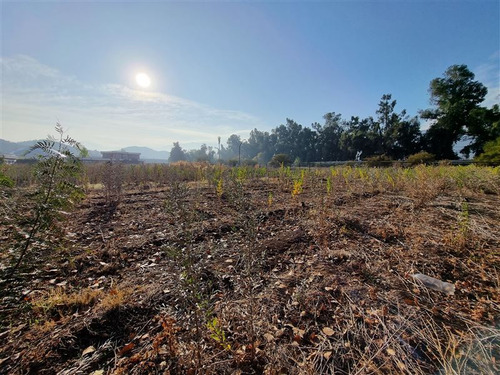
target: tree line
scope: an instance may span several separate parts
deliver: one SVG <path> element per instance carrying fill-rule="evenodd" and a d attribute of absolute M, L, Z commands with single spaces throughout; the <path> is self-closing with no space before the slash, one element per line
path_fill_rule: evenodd
<path fill-rule="evenodd" d="M 453 160 L 459 158 L 453 147 L 459 139 L 468 141 L 459 153 L 466 157 L 483 154 L 485 148 L 498 151 L 500 141 L 500 111 L 498 103 L 491 108 L 480 106 L 487 94 L 487 88 L 481 83 L 475 80 L 475 76 L 466 65 L 453 65 L 446 70 L 442 77 L 433 79 L 430 83 L 429 91 L 432 107 L 421 111 L 416 116 L 409 116 L 404 109 L 399 113 L 396 109 L 397 101 L 389 94 L 384 94 L 378 104 L 375 117 L 361 118 L 353 115 L 350 119 L 343 119 L 340 113 L 331 112 L 324 114 L 322 123 L 315 122 L 308 126 L 304 126 L 291 119 L 269 131 L 252 130 L 248 139 L 244 140 L 238 135 L 234 134 L 229 137 L 225 145 L 219 143 L 218 148 L 202 145 L 200 149 L 187 151 L 182 149 L 179 142 L 175 142 L 170 154 L 169 162 L 185 160 L 214 162 L 218 160 L 238 162 L 242 160 L 252 161 L 261 164 L 266 164 L 278 155 L 288 160 L 298 162 L 342 161 L 378 157 L 390 160 L 403 160 L 422 151 L 430 154 L 438 160 L 445 159 Z M 421 120 L 428 121 L 429 125 L 427 132 L 421 131 Z"/>

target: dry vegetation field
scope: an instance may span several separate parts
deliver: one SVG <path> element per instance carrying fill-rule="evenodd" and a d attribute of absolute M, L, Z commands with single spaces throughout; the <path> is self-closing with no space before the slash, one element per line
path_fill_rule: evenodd
<path fill-rule="evenodd" d="M 0 373 L 19 374 L 371 374 L 494 374 L 500 372 L 500 168 L 435 166 L 376 168 L 346 166 L 327 169 L 233 168 L 200 164 L 113 166 L 87 165 L 83 182 L 87 196 L 54 228 L 36 239 L 18 271 L 9 279 L 8 270 L 16 258 L 17 243 L 27 236 L 25 224 L 30 215 L 31 176 L 27 168 L 11 167 L 4 172 L 17 182 L 16 188 L 3 188 L 0 209 L 1 277 L 0 334 Z M 452 295 L 429 289 L 411 277 L 417 272 L 454 284 L 456 292 Z"/>

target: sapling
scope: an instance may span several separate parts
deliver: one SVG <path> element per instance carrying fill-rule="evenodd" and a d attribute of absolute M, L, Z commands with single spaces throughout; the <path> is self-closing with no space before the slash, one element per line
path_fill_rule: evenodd
<path fill-rule="evenodd" d="M 53 229 L 56 221 L 62 218 L 63 210 L 71 208 L 76 202 L 84 196 L 84 191 L 76 182 L 82 171 L 82 165 L 80 159 L 71 152 L 70 147 L 78 150 L 81 156 L 85 156 L 87 151 L 81 144 L 70 137 L 64 135 L 64 130 L 58 122 L 55 127 L 59 139 L 49 136 L 47 140 L 39 141 L 29 149 L 28 154 L 34 151 L 40 152 L 35 169 L 35 182 L 37 191 L 34 197 L 33 215 L 29 223 L 29 229 L 26 238 L 21 244 L 19 256 L 9 276 L 10 278 L 18 268 L 39 232 Z"/>

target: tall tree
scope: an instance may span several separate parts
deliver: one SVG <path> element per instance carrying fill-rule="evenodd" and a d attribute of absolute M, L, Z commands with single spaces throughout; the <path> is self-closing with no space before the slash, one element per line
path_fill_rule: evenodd
<path fill-rule="evenodd" d="M 463 148 L 460 152 L 468 158 L 472 152 L 477 156 L 483 152 L 485 144 L 497 139 L 500 135 L 500 108 L 498 104 L 496 104 L 491 109 L 481 108 L 476 109 L 471 112 L 471 118 L 467 128 L 467 135 L 472 139 L 471 143 Z"/>
<path fill-rule="evenodd" d="M 297 157 L 303 162 L 309 162 L 316 161 L 317 159 L 316 145 L 317 141 L 317 133 L 309 127 L 303 127 L 299 135 L 299 140 Z"/>
<path fill-rule="evenodd" d="M 484 99 L 487 93 L 486 87 L 481 83 L 474 80 L 475 76 L 466 65 L 453 65 L 447 69 L 442 78 L 436 78 L 431 81 L 430 86 L 431 102 L 436 107 L 425 110 L 420 113 L 421 118 L 431 120 L 431 125 L 425 136 L 429 151 L 435 154 L 440 159 L 456 159 L 457 155 L 453 150 L 453 146 L 463 135 L 467 134 L 468 128 L 474 120 L 472 115 L 474 110 L 480 109 L 479 105 Z"/>
<path fill-rule="evenodd" d="M 186 152 L 182 149 L 179 143 L 180 142 L 174 142 L 171 151 L 170 150 L 169 162 L 175 162 L 185 160 L 187 160 L 187 156 Z"/>
<path fill-rule="evenodd" d="M 347 127 L 346 131 L 342 134 L 340 141 L 340 146 L 345 153 L 346 159 L 354 160 L 357 154 L 361 151 L 362 158 L 383 153 L 382 152 L 381 143 L 377 124 L 372 117 L 360 120 L 359 117 L 352 116 L 350 121 L 346 123 Z"/>
<path fill-rule="evenodd" d="M 405 109 L 400 115 L 395 112 L 395 108 L 397 101 L 392 99 L 392 94 L 384 94 L 381 99 L 379 103 L 379 107 L 376 112 L 378 116 L 378 124 L 376 125 L 374 130 L 382 137 L 385 130 L 390 132 L 395 125 L 400 119 L 406 115 Z"/>
<path fill-rule="evenodd" d="M 406 115 L 406 110 L 403 109 L 401 113 L 395 112 L 397 101 L 392 99 L 392 94 L 384 94 L 379 103 L 379 108 L 376 112 L 378 116 L 378 120 L 374 129 L 374 137 L 380 140 L 382 147 L 384 153 L 394 159 L 401 159 L 419 151 L 421 144 L 421 138 L 420 125 L 416 117 L 411 119 Z"/>
<path fill-rule="evenodd" d="M 346 154 L 340 149 L 340 141 L 345 125 L 341 117 L 341 115 L 334 112 L 328 112 L 323 117 L 325 121 L 324 125 L 317 123 L 312 124 L 312 127 L 317 131 L 317 143 L 316 147 L 318 151 L 318 158 L 321 160 L 328 161 L 343 160 Z"/>
<path fill-rule="evenodd" d="M 250 135 L 248 141 L 251 157 L 261 164 L 265 164 L 270 161 L 275 152 L 274 153 L 275 143 L 275 137 L 273 137 L 267 132 L 260 131 L 255 129 L 250 132 Z"/>
<path fill-rule="evenodd" d="M 215 160 L 214 159 L 215 152 L 211 146 L 207 146 L 206 144 L 202 144 L 199 149 L 195 149 L 191 150 L 187 153 L 189 160 L 198 162 L 205 161 L 211 162 Z"/>
<path fill-rule="evenodd" d="M 293 120 L 286 118 L 286 125 L 281 125 L 272 130 L 272 132 L 276 137 L 276 145 L 275 149 L 276 153 L 284 154 L 288 154 L 292 160 L 299 156 L 299 150 L 301 142 L 301 134 L 303 129 L 302 125 L 299 124 Z"/>
<path fill-rule="evenodd" d="M 228 138 L 227 143 L 228 147 L 227 148 L 231 155 L 231 157 L 238 157 L 242 143 L 241 137 L 239 135 L 233 134 Z"/>

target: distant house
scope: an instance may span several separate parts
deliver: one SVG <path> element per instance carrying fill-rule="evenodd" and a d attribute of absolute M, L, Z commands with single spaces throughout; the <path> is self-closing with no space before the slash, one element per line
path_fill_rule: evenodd
<path fill-rule="evenodd" d="M 127 163 L 140 163 L 140 153 L 136 153 L 123 151 L 102 151 L 101 154 L 102 154 L 102 158 L 109 161 L 113 161 Z"/>

